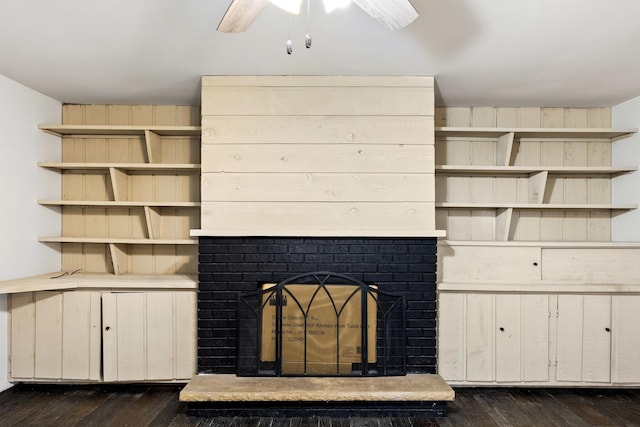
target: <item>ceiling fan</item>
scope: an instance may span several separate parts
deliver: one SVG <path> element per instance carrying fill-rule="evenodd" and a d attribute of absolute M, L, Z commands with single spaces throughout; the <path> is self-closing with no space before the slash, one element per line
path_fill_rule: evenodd
<path fill-rule="evenodd" d="M 418 16 L 417 12 L 411 4 L 409 0 L 350 0 L 379 22 L 390 30 L 394 30 L 402 28 L 414 21 Z M 246 31 L 270 0 L 233 0 L 222 19 L 216 31 L 233 33 Z M 298 11 L 300 1 L 294 1 L 298 6 Z"/>

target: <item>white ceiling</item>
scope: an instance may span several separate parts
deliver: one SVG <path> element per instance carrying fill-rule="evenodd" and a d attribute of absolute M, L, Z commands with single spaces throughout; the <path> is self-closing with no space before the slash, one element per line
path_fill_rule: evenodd
<path fill-rule="evenodd" d="M 611 106 L 640 95 L 640 0 L 411 0 L 421 17 L 401 31 L 390 32 L 354 5 L 326 16 L 319 0 L 312 0 L 310 26 L 314 46 L 305 50 L 306 15 L 291 18 L 294 54 L 286 55 L 285 44 L 289 30 L 289 15 L 269 4 L 246 33 L 226 34 L 214 31 L 231 0 L 0 0 L 0 73 L 60 101 L 71 103 L 121 103 L 198 104 L 200 75 L 433 75 L 436 79 L 438 105 L 459 106 Z"/>

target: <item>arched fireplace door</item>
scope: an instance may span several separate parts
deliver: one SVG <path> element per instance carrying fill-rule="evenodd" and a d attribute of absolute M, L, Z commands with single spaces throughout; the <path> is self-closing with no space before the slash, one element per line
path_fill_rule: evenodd
<path fill-rule="evenodd" d="M 405 297 L 384 293 L 377 286 L 364 283 L 342 274 L 322 271 L 297 275 L 276 284 L 265 284 L 256 292 L 241 295 L 238 300 L 237 319 L 238 332 L 237 347 L 237 375 L 242 376 L 373 376 L 406 375 L 405 335 Z"/>

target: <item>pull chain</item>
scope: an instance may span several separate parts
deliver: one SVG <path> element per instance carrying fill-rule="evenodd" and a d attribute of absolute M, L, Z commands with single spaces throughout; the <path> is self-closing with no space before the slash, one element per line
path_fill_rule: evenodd
<path fill-rule="evenodd" d="M 286 41 L 287 54 L 291 55 L 293 51 L 293 49 L 291 37 L 291 33 L 292 21 L 291 14 L 289 14 L 289 29 L 288 27 L 289 32 L 289 36 L 287 42 Z"/>
<path fill-rule="evenodd" d="M 310 0 L 307 0 L 307 32 L 305 38 L 305 44 L 306 48 L 310 48 L 312 44 L 312 38 L 310 32 Z"/>

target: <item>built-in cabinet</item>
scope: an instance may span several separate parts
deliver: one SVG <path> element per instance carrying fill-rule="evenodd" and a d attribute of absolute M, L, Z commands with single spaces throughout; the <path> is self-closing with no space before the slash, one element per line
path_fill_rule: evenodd
<path fill-rule="evenodd" d="M 447 239 L 438 243 L 438 372 L 451 384 L 474 385 L 519 385 L 594 386 L 640 384 L 640 366 L 635 361 L 640 351 L 640 334 L 634 330 L 640 299 L 640 244 L 611 242 L 611 218 L 638 207 L 632 204 L 611 204 L 612 182 L 621 174 L 635 173 L 637 166 L 611 167 L 611 150 L 615 142 L 634 133 L 636 129 L 611 129 L 608 109 L 548 108 L 436 108 L 436 228 L 447 230 Z"/>
<path fill-rule="evenodd" d="M 194 290 L 84 290 L 27 292 L 9 295 L 10 325 L 10 380 L 15 381 L 117 382 L 130 381 L 162 381 L 189 380 L 195 372 L 195 318 L 196 294 Z"/>
<path fill-rule="evenodd" d="M 452 384 L 547 385 L 569 386 L 574 385 L 640 385 L 640 367 L 636 361 L 640 352 L 640 335 L 635 326 L 639 320 L 640 294 L 623 295 L 567 293 L 499 293 L 487 291 L 483 292 L 444 293 L 440 296 L 439 339 L 439 373 Z"/>
<path fill-rule="evenodd" d="M 0 292 L 8 294 L 10 328 L 9 369 L 11 381 L 112 382 L 187 381 L 195 374 L 196 348 L 197 239 L 189 236 L 190 230 L 200 228 L 200 108 L 188 106 L 110 105 L 64 105 L 62 124 L 42 124 L 40 130 L 60 136 L 61 161 L 41 160 L 40 167 L 62 175 L 61 197 L 53 200 L 38 200 L 44 208 L 60 212 L 62 233 L 56 236 L 40 236 L 37 240 L 60 251 L 62 271 L 0 283 Z"/>

